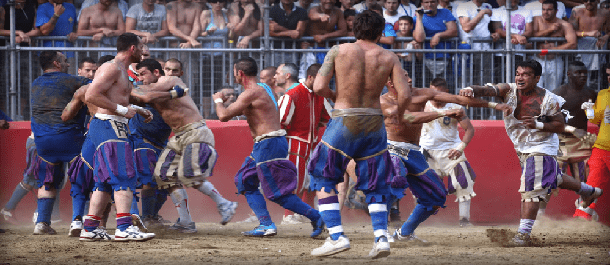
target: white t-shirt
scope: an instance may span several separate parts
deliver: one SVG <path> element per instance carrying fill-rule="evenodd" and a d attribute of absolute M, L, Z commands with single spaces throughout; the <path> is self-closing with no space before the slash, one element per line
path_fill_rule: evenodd
<path fill-rule="evenodd" d="M 542 3 L 538 1 L 534 1 L 529 3 L 524 6 L 524 9 L 528 10 L 532 13 L 532 17 L 539 16 L 543 15 L 542 14 Z M 556 16 L 557 18 L 562 19 L 567 16 L 565 5 L 565 4 L 559 1 L 557 1 L 557 12 Z"/>
<path fill-rule="evenodd" d="M 518 9 L 511 12 L 511 34 L 522 34 L 525 30 L 527 23 L 532 23 L 532 18 L 531 11 L 519 6 Z M 492 10 L 493 14 L 490 21 L 497 21 L 501 22 L 504 30 L 506 30 L 506 24 L 508 16 L 505 6 L 500 7 Z M 522 45 L 518 44 L 513 46 L 515 50 L 523 50 L 526 48 Z M 501 43 L 499 48 L 504 49 L 505 44 Z M 518 54 L 516 55 L 524 56 L 524 54 Z M 500 53 L 496 55 L 501 55 Z"/>
<path fill-rule="evenodd" d="M 383 14 L 386 24 L 389 24 L 394 25 L 394 24 L 401 16 L 400 12 L 395 15 L 391 16 L 387 14 L 385 8 L 383 11 Z"/>
<path fill-rule="evenodd" d="M 409 16 L 413 18 L 413 21 L 417 20 L 416 19 L 415 10 L 417 9 L 415 5 L 412 3 L 407 4 L 409 5 L 405 5 L 401 3 L 400 2 L 398 9 L 397 9 L 399 17 L 402 16 Z"/>
<path fill-rule="evenodd" d="M 440 117 L 432 121 L 423 124 L 420 140 L 420 145 L 423 149 L 432 150 L 445 150 L 454 148 L 462 141 L 459 137 L 459 132 L 457 126 L 459 122 L 455 119 L 448 117 Z M 461 105 L 451 103 L 447 103 L 444 107 L 438 108 L 434 107 L 432 103 L 428 101 L 425 106 L 424 112 L 426 111 L 462 109 Z"/>
<path fill-rule="evenodd" d="M 488 26 L 491 21 L 491 17 L 486 14 L 476 26 L 475 28 L 468 33 L 463 30 L 461 23 L 459 23 L 458 23 L 458 27 L 461 41 L 464 42 L 471 43 L 472 49 L 479 50 L 490 49 L 489 43 L 474 43 L 469 40 L 470 37 L 489 37 L 490 35 Z M 466 17 L 472 19 L 477 16 L 478 12 L 477 10 L 478 8 L 474 2 L 470 1 L 469 2 L 461 3 L 457 6 L 456 13 L 456 17 L 458 20 L 458 22 L 460 17 Z M 491 5 L 484 2 L 480 8 L 483 9 L 483 8 L 492 9 Z"/>
<path fill-rule="evenodd" d="M 154 8 L 151 13 L 147 13 L 143 8 L 143 4 L 138 4 L 131 7 L 127 13 L 127 17 L 132 18 L 136 20 L 136 25 L 135 29 L 139 31 L 151 33 L 155 33 L 161 30 L 163 21 L 166 21 L 166 8 L 162 5 L 154 4 Z"/>

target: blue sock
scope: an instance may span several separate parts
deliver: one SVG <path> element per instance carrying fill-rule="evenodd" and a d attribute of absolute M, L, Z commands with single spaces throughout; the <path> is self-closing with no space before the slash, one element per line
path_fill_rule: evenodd
<path fill-rule="evenodd" d="M 138 196 L 134 194 L 133 197 L 130 212 L 130 214 L 135 214 L 139 215 L 140 212 L 139 211 L 138 204 L 139 198 Z"/>
<path fill-rule="evenodd" d="M 51 224 L 51 216 L 55 199 L 56 198 L 39 198 L 38 201 L 37 207 L 38 217 L 36 223 L 43 222 L 48 223 L 46 224 Z"/>
<path fill-rule="evenodd" d="M 145 189 L 147 190 L 142 190 L 141 194 L 142 198 L 142 216 L 146 217 L 150 217 L 154 215 L 155 211 L 156 203 L 156 197 L 155 190 L 151 189 Z"/>
<path fill-rule="evenodd" d="M 245 196 L 250 207 L 254 212 L 259 220 L 261 225 L 267 226 L 273 223 L 271 219 L 270 215 L 267 209 L 265 199 L 258 189 L 254 191 L 246 191 Z"/>
<path fill-rule="evenodd" d="M 372 226 L 374 231 L 375 238 L 375 242 L 382 236 L 386 236 L 387 230 L 388 221 L 388 217 L 387 204 L 383 203 L 370 203 L 368 207 L 372 222 Z"/>
<path fill-rule="evenodd" d="M 72 206 L 73 213 L 72 218 L 72 220 L 76 220 L 77 217 L 81 217 L 81 222 L 85 212 L 85 206 L 87 203 L 87 199 L 85 195 L 83 194 L 78 194 L 74 195 L 73 193 Z"/>
<path fill-rule="evenodd" d="M 404 236 L 412 234 L 417 227 L 424 221 L 436 212 L 434 210 L 430 211 L 427 211 L 425 206 L 421 204 L 417 204 L 413 211 L 406 222 L 402 225 L 401 230 L 401 234 Z"/>
<path fill-rule="evenodd" d="M 323 199 L 319 199 L 319 212 L 324 221 L 329 232 L 330 236 L 332 240 L 338 240 L 343 234 L 343 228 L 341 224 L 340 206 L 338 202 L 338 197 L 335 195 Z"/>
<path fill-rule="evenodd" d="M 17 205 L 29 191 L 22 186 L 24 185 L 20 182 L 15 188 L 15 189 L 9 201 L 4 208 L 10 211 L 15 209 Z"/>
<path fill-rule="evenodd" d="M 159 214 L 159 212 L 166 201 L 169 194 L 167 191 L 168 190 L 156 190 L 156 200 L 155 207 L 154 211 L 153 216 L 158 216 Z"/>
<path fill-rule="evenodd" d="M 284 208 L 298 214 L 305 216 L 309 219 L 314 222 L 318 220 L 321 217 L 319 212 L 307 204 L 302 201 L 297 195 L 293 194 L 288 194 L 290 195 L 283 196 L 273 201 L 280 205 Z"/>

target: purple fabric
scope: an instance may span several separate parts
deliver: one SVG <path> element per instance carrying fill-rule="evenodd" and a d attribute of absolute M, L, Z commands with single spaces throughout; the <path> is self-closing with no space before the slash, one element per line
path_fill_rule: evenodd
<path fill-rule="evenodd" d="M 578 162 L 578 170 L 581 183 L 582 182 L 586 182 L 586 177 L 587 177 L 585 172 L 586 170 L 586 166 L 585 161 L 582 161 Z"/>
<path fill-rule="evenodd" d="M 267 199 L 271 200 L 276 199 L 285 195 L 292 194 L 297 185 L 296 167 L 290 160 L 277 160 L 263 163 L 257 166 L 257 172 L 262 188 Z"/>
<path fill-rule="evenodd" d="M 132 222 L 131 216 L 124 216 L 126 217 L 122 217 L 116 218 L 117 226 L 118 228 L 121 225 L 127 225 L 127 226 L 131 225 L 131 220 Z"/>
<path fill-rule="evenodd" d="M 68 170 L 68 174 L 70 178 L 70 182 L 74 184 L 79 182 L 77 178 L 84 178 L 80 181 L 81 185 L 81 190 L 83 193 L 91 191 L 88 187 L 92 187 L 94 182 L 93 176 L 93 172 L 83 160 L 79 155 L 75 160 L 70 166 Z"/>
<path fill-rule="evenodd" d="M 214 150 L 210 148 L 209 144 L 201 143 L 194 143 L 187 146 L 183 152 L 183 156 L 184 162 L 182 163 L 183 167 L 184 177 L 188 178 L 200 176 L 197 174 L 195 174 L 196 169 L 192 165 L 192 159 L 196 159 L 198 166 L 202 173 L 209 169 L 208 165 L 210 161 L 209 160 L 212 156 L 214 154 Z M 193 157 L 193 145 L 199 145 L 199 151 L 196 155 L 196 157 Z M 212 169 L 214 164 L 215 166 L 216 161 L 212 161 Z"/>
<path fill-rule="evenodd" d="M 468 188 L 468 183 L 465 172 L 460 163 L 454 168 L 456 175 L 456 179 L 462 189 L 464 189 Z"/>
<path fill-rule="evenodd" d="M 157 160 L 157 157 L 154 151 L 150 149 L 143 149 L 133 153 L 134 154 L 136 163 L 136 170 L 139 172 L 149 172 L 152 167 L 153 169 L 155 165 Z"/>
<path fill-rule="evenodd" d="M 160 171 L 160 176 L 159 176 L 162 180 L 166 182 L 170 180 L 168 178 L 167 176 L 167 172 L 169 169 L 173 160 L 176 155 L 176 154 L 173 150 L 169 150 L 169 151 L 165 159 L 162 163 Z"/>
<path fill-rule="evenodd" d="M 326 198 L 320 199 L 318 200 L 319 204 L 327 204 L 338 203 L 338 196 L 331 196 Z"/>
<path fill-rule="evenodd" d="M 93 227 L 98 227 L 100 223 L 100 220 L 96 220 L 91 218 L 85 218 L 83 226 L 84 224 L 84 226 Z"/>
<path fill-rule="evenodd" d="M 121 179 L 129 178 L 130 179 L 135 176 L 134 161 L 134 155 L 130 145 L 126 142 L 106 142 L 96 150 L 94 156 L 94 161 L 96 161 L 94 178 L 96 182 L 105 183 L 110 181 L 113 177 Z"/>
<path fill-rule="evenodd" d="M 557 162 L 555 158 L 550 156 L 543 156 L 543 160 L 542 164 L 543 170 L 541 184 L 543 189 L 557 189 L 557 177 L 560 173 L 560 169 Z M 526 158 L 525 173 L 525 191 L 533 191 L 535 183 L 535 171 L 536 165 L 534 156 Z"/>

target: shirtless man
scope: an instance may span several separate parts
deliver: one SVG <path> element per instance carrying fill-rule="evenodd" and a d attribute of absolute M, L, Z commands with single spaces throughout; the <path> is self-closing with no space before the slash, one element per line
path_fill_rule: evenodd
<path fill-rule="evenodd" d="M 599 9 L 598 6 L 599 0 L 589 1 L 591 0 L 584 2 L 584 8 L 574 8 L 568 21 L 572 24 L 578 38 L 578 50 L 588 50 L 605 49 L 610 35 L 610 9 Z M 600 69 L 599 60 L 603 60 L 599 54 L 582 54 L 580 56 L 582 61 L 587 67 L 591 75 L 590 80 L 597 80 L 596 72 Z"/>
<path fill-rule="evenodd" d="M 273 66 L 269 66 L 261 70 L 259 75 L 260 77 L 260 82 L 263 83 L 267 84 L 274 92 L 276 98 L 279 99 L 285 92 L 285 88 L 284 90 L 281 86 L 277 86 L 276 83 L 275 75 L 277 70 L 277 67 Z"/>
<path fill-rule="evenodd" d="M 254 2 L 254 0 L 240 0 L 234 2 L 230 7 L 229 11 L 230 17 L 230 21 L 233 26 L 233 32 L 234 36 L 229 36 L 237 39 L 237 48 L 248 48 L 251 41 L 253 39 L 261 36 L 263 29 L 262 14 L 259 5 Z M 253 43 L 253 47 L 258 47 L 258 44 Z"/>
<path fill-rule="evenodd" d="M 528 60 L 516 64 L 516 70 L 515 83 L 480 86 L 473 86 L 460 90 L 459 94 L 465 96 L 488 97 L 495 97 L 515 109 L 508 115 L 504 115 L 504 120 L 507 133 L 514 145 L 522 166 L 521 183 L 519 191 L 521 195 L 521 220 L 517 235 L 512 239 L 511 244 L 518 246 L 532 246 L 532 241 L 530 235 L 535 222 L 540 202 L 547 200 L 550 189 L 562 188 L 574 191 L 581 196 L 582 200 L 589 203 L 602 194 L 602 190 L 580 182 L 570 177 L 564 177 L 555 158 L 558 154 L 559 144 L 557 133 L 564 133 L 568 127 L 564 125 L 564 118 L 560 110 L 565 100 L 547 90 L 536 86 L 542 72 L 542 66 L 535 60 Z"/>
<path fill-rule="evenodd" d="M 285 137 L 286 131 L 281 129 L 280 118 L 277 102 L 272 90 L 265 84 L 256 82 L 256 76 L 258 72 L 256 61 L 249 57 L 238 59 L 234 66 L 233 71 L 236 83 L 242 85 L 245 91 L 237 98 L 236 102 L 225 108 L 224 102 L 228 99 L 221 90 L 213 95 L 219 120 L 225 122 L 238 115 L 246 115 L 251 133 L 255 143 L 251 155 L 247 157 L 235 177 L 235 182 L 239 194 L 244 194 L 250 207 L 260 221 L 260 225 L 250 231 L 241 233 L 246 236 L 258 237 L 273 236 L 277 234 L 277 229 L 271 218 L 266 205 L 265 198 L 259 190 L 259 185 L 261 186 L 266 198 L 293 212 L 303 215 L 310 219 L 313 230 L 310 237 L 315 237 L 321 234 L 324 224 L 319 212 L 302 201 L 298 196 L 293 193 L 297 185 L 296 167 L 288 158 L 288 142 Z"/>
<path fill-rule="evenodd" d="M 564 37 L 567 42 L 560 44 L 553 42 L 549 43 L 545 42 L 537 44 L 536 48 L 543 50 L 556 50 L 575 49 L 577 46 L 577 39 L 573 28 L 568 22 L 556 17 L 557 9 L 557 2 L 553 0 L 545 0 L 542 5 L 542 16 L 533 17 L 533 33 L 535 37 Z M 557 88 L 561 84 L 564 71 L 564 63 L 561 57 L 553 54 L 546 54 L 544 51 L 534 58 L 543 66 L 543 72 L 538 85 L 551 91 Z"/>
<path fill-rule="evenodd" d="M 202 44 L 195 39 L 199 36 L 201 26 L 199 20 L 200 15 L 202 11 L 199 5 L 192 2 L 192 0 L 179 0 L 177 1 L 168 3 L 166 6 L 167 18 L 167 26 L 171 34 L 181 39 L 186 42 L 182 42 L 177 46 L 181 48 L 185 48 L 200 47 Z M 175 44 L 171 46 L 175 46 Z"/>
<path fill-rule="evenodd" d="M 307 35 L 313 37 L 315 42 L 322 47 L 326 47 L 325 40 L 329 38 L 346 36 L 347 32 L 347 26 L 344 19 L 343 13 L 340 8 L 336 7 L 335 4 L 336 0 L 321 0 L 320 5 L 315 7 L 311 8 L 308 15 L 310 20 L 307 30 Z"/>
<path fill-rule="evenodd" d="M 379 98 L 387 78 L 392 78 L 397 89 L 397 106 L 395 113 L 401 118 L 411 98 L 410 88 L 398 57 L 393 53 L 382 48 L 376 44 L 381 37 L 386 23 L 382 16 L 370 10 L 366 10 L 357 15 L 354 23 L 355 43 L 336 45 L 329 51 L 315 80 L 313 89 L 315 93 L 336 102 L 331 114 L 332 118 L 320 142 L 311 154 L 308 171 L 311 176 L 310 190 L 317 191 L 320 212 L 331 235 L 322 246 L 311 251 L 312 256 L 326 256 L 335 254 L 350 249 L 350 243 L 343 231 L 336 185 L 344 181 L 344 175 L 348 162 L 352 159 L 356 161 L 356 173 L 358 177 L 356 189 L 364 192 L 367 198 L 375 237 L 374 245 L 369 255 L 372 259 L 390 255 L 390 247 L 387 237 L 387 203 L 391 194 L 390 185 L 395 184 L 387 181 L 392 168 L 390 155 L 386 148 L 387 138 Z M 337 92 L 328 88 L 333 75 L 336 75 Z M 389 122 L 400 124 L 399 120 L 395 119 Z"/>
<path fill-rule="evenodd" d="M 93 45 L 89 44 L 90 47 L 97 47 L 101 42 L 106 46 L 110 46 L 110 40 L 101 38 L 118 36 L 125 32 L 125 24 L 121 10 L 116 6 L 111 4 L 116 0 L 100 0 L 98 3 L 82 10 L 77 32 L 78 36 L 92 36 L 92 40 L 98 43 Z"/>

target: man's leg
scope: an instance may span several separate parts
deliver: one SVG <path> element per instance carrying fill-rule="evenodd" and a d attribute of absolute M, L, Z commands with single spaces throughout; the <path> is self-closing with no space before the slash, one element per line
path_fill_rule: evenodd
<path fill-rule="evenodd" d="M 222 217 L 221 224 L 226 225 L 232 218 L 238 205 L 237 202 L 233 202 L 226 199 L 221 195 L 211 182 L 205 180 L 200 186 L 195 188 L 204 194 L 208 196 L 216 203 L 219 213 Z"/>
<path fill-rule="evenodd" d="M 52 234 L 50 235 L 56 234 L 55 230 L 50 227 L 51 221 L 51 217 L 54 203 L 56 199 L 56 192 L 55 188 L 50 188 L 48 191 L 47 188 L 43 186 L 38 191 L 38 199 L 37 208 L 38 214 L 36 222 L 36 226 L 34 232 L 35 235 Z"/>
<path fill-rule="evenodd" d="M 235 177 L 235 183 L 239 193 L 244 194 L 249 206 L 259 220 L 260 225 L 251 231 L 242 232 L 243 235 L 248 236 L 264 237 L 265 236 L 273 236 L 277 234 L 277 229 L 271 218 L 266 206 L 265 198 L 259 190 L 259 181 L 256 168 L 256 163 L 250 155 L 245 160 Z"/>
<path fill-rule="evenodd" d="M 22 181 L 18 184 L 16 186 L 13 192 L 9 201 L 5 206 L 5 207 L 0 210 L 0 214 L 4 217 L 4 220 L 12 223 L 17 224 L 17 220 L 13 217 L 12 213 L 16 208 L 17 204 L 33 189 L 33 186 L 29 185 Z"/>

